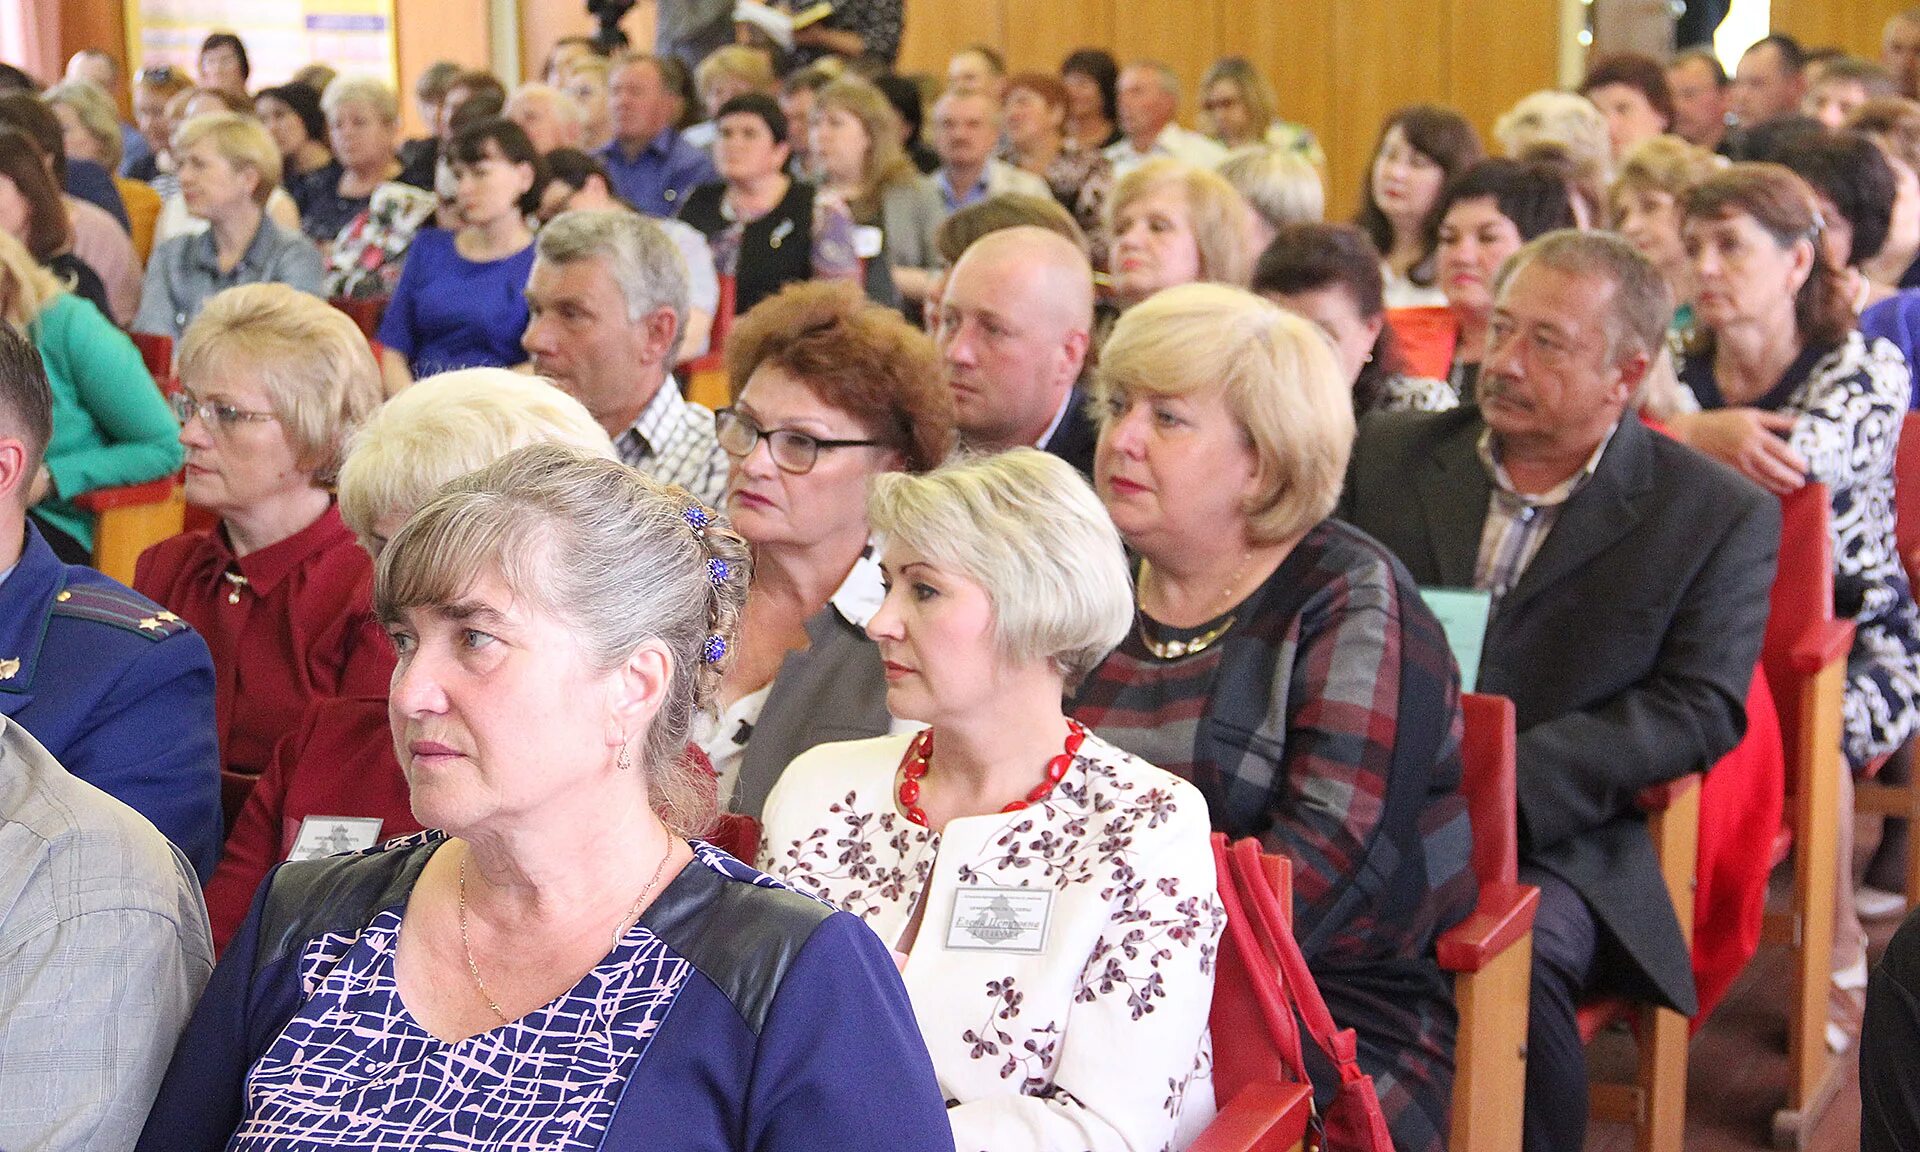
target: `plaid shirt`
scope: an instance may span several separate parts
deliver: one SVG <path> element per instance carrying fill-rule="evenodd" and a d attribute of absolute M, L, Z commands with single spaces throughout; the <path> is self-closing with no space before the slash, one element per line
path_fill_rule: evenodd
<path fill-rule="evenodd" d="M 662 382 L 655 395 L 630 427 L 615 438 L 614 447 L 620 460 L 661 482 L 683 486 L 708 506 L 717 505 L 724 489 L 729 461 L 717 442 L 713 412 L 683 399 L 674 381 L 670 378 Z"/>
<path fill-rule="evenodd" d="M 1475 588 L 1490 592 L 1496 602 L 1518 582 L 1546 539 L 1566 502 L 1592 478 L 1613 435 L 1611 428 L 1580 471 L 1542 494 L 1531 495 L 1518 492 L 1498 458 L 1490 427 L 1482 431 L 1477 444 L 1478 453 L 1492 484 L 1475 570 Z"/>
<path fill-rule="evenodd" d="M 1083 686 L 1071 712 L 1109 742 L 1190 779 L 1208 800 L 1213 826 L 1233 837 L 1255 836 L 1294 861 L 1295 931 L 1336 1021 L 1359 1032 L 1361 1066 L 1375 1077 L 1397 1148 L 1435 1152 L 1445 1144 L 1456 1020 L 1450 983 L 1434 957 L 1436 935 L 1472 910 L 1471 835 L 1460 785 L 1458 676 L 1443 633 L 1403 567 L 1377 541 L 1330 519 L 1307 533 L 1259 592 L 1232 610 L 1238 620 L 1223 640 L 1198 654 L 1166 662 L 1152 657 L 1135 630 Z M 1183 756 L 1166 758 L 1166 731 L 1188 734 Z"/>

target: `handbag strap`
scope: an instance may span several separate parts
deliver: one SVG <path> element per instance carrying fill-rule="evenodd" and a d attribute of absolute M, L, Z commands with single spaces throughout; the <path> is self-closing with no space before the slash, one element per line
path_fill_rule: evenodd
<path fill-rule="evenodd" d="M 1260 842 L 1248 837 L 1233 844 L 1228 853 L 1233 886 L 1267 954 L 1280 971 L 1284 993 L 1318 1048 L 1338 1067 L 1343 1084 L 1363 1077 L 1357 1063 L 1357 1038 L 1351 1030 L 1340 1028 L 1334 1021 L 1284 916 L 1260 862 Z"/>
<path fill-rule="evenodd" d="M 1262 945 L 1261 936 L 1235 881 L 1226 836 L 1216 832 L 1211 837 L 1220 894 L 1226 916 L 1224 931 L 1227 941 L 1240 956 L 1260 1012 L 1288 1070 L 1301 1083 L 1309 1083 L 1298 1022 L 1290 999 L 1266 949 Z"/>

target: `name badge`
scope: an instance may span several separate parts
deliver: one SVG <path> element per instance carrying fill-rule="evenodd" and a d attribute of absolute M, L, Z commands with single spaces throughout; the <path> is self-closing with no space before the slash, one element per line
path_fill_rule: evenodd
<path fill-rule="evenodd" d="M 880 254 L 883 242 L 883 234 L 880 228 L 872 226 L 857 226 L 852 230 L 854 251 L 856 256 L 864 260 L 876 259 Z"/>
<path fill-rule="evenodd" d="M 303 819 L 288 860 L 309 860 L 342 853 L 359 851 L 376 845 L 383 822 L 380 818 L 366 818 L 310 815 Z"/>
<path fill-rule="evenodd" d="M 951 949 L 1031 953 L 1041 953 L 1044 949 L 1054 892 L 1050 889 L 979 887 L 960 888 L 956 895 L 953 915 L 948 928 L 946 946 Z"/>

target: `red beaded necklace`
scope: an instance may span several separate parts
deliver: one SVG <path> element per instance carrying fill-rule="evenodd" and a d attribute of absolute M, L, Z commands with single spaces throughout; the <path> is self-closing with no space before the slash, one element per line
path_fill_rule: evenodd
<path fill-rule="evenodd" d="M 932 747 L 932 729 L 923 729 L 910 741 L 901 763 L 901 778 L 897 793 L 899 805 L 909 820 L 924 827 L 930 826 L 925 811 L 917 804 L 921 791 L 921 780 L 927 773 Z M 1018 811 L 1045 799 L 1070 768 L 1088 734 L 1086 728 L 1076 720 L 1068 719 L 1069 733 L 1064 742 L 1064 751 L 1048 760 L 1044 781 L 1030 791 L 1024 800 L 1016 800 L 1006 805 L 1001 811 L 1007 813 Z"/>

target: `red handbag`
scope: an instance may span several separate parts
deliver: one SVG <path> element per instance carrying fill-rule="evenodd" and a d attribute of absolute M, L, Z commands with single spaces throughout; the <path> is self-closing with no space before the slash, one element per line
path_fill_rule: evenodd
<path fill-rule="evenodd" d="M 1262 865 L 1260 843 L 1248 837 L 1229 846 L 1224 835 L 1214 834 L 1213 844 L 1220 891 L 1227 913 L 1227 929 L 1249 956 L 1265 956 L 1268 965 L 1247 965 L 1263 1014 L 1290 1072 L 1299 1083 L 1308 1083 L 1300 1026 L 1339 1071 L 1340 1083 L 1329 1106 L 1315 1115 L 1307 1147 L 1318 1152 L 1393 1152 L 1393 1145 L 1372 1079 L 1357 1064 L 1357 1039 L 1354 1031 L 1336 1026 L 1297 945 L 1279 900 Z"/>

